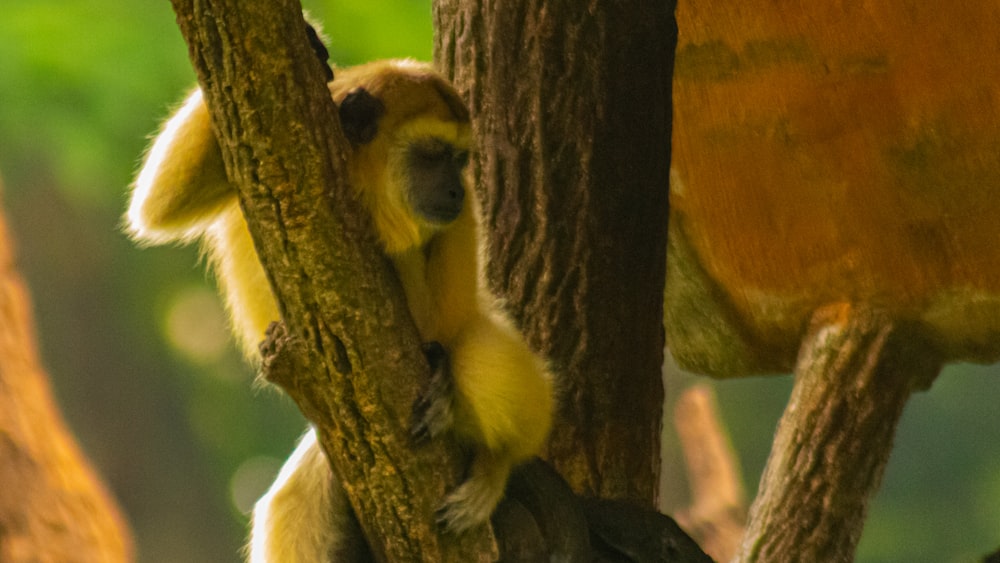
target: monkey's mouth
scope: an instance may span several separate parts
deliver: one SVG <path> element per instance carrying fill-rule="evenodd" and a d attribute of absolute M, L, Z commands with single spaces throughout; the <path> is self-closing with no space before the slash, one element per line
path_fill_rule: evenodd
<path fill-rule="evenodd" d="M 464 200 L 464 192 L 453 193 L 448 199 L 442 199 L 432 202 L 424 202 L 418 209 L 420 213 L 426 221 L 435 224 L 446 224 L 455 220 L 461 212 Z"/>

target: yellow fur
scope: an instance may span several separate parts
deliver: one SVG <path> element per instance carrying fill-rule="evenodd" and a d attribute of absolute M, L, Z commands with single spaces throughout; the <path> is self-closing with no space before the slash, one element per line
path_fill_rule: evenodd
<path fill-rule="evenodd" d="M 255 506 L 252 538 L 248 553 L 251 563 L 327 561 L 337 542 L 337 531 L 344 527 L 350 508 L 344 492 L 337 483 L 317 440 L 314 430 L 310 429 L 279 473 L 274 484 Z M 312 525 L 303 526 L 306 521 Z"/>
<path fill-rule="evenodd" d="M 485 521 L 502 495 L 510 467 L 539 452 L 549 429 L 553 406 L 553 389 L 543 361 L 531 351 L 482 287 L 479 269 L 478 212 L 470 189 L 457 220 L 442 226 L 415 217 L 403 189 L 406 181 L 406 151 L 416 140 L 435 139 L 466 152 L 472 143 L 467 113 L 454 90 L 427 66 L 409 61 L 381 61 L 338 71 L 329 91 L 338 104 L 354 89 L 361 86 L 384 104 L 385 112 L 378 120 L 378 133 L 372 141 L 355 147 L 348 161 L 352 184 L 374 220 L 376 230 L 400 277 L 411 312 L 423 341 L 439 341 L 448 352 L 455 392 L 452 405 L 455 434 L 476 449 L 470 478 L 447 496 L 444 509 L 458 532 Z M 268 324 L 279 316 L 264 272 L 259 263 L 232 188 L 221 171 L 222 163 L 199 91 L 194 93 L 167 123 L 150 152 L 135 184 L 127 217 L 131 234 L 140 242 L 161 243 L 202 237 L 224 292 L 235 330 L 248 357 L 252 358 Z M 323 473 L 315 465 L 322 457 L 313 437 L 308 437 L 282 470 L 281 477 L 256 507 L 251 548 L 253 561 L 314 561 L 303 554 L 331 553 L 337 541 L 336 533 L 321 533 L 316 526 L 329 526 L 328 520 L 311 521 L 331 504 L 343 505 L 327 484 L 313 482 Z"/>

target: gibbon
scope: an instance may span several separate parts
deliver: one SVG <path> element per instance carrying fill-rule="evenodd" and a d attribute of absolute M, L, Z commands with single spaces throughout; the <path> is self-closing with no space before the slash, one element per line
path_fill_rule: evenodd
<path fill-rule="evenodd" d="M 548 434 L 553 410 L 553 385 L 545 362 L 531 351 L 485 289 L 479 269 L 479 213 L 464 173 L 471 145 L 469 113 L 456 91 L 427 65 L 405 60 L 388 60 L 337 70 L 329 88 L 351 148 L 348 160 L 350 182 L 372 219 L 383 247 L 402 282 L 408 306 L 432 363 L 445 366 L 437 375 L 445 378 L 447 392 L 417 404 L 413 436 L 427 439 L 450 429 L 474 454 L 467 478 L 447 495 L 438 514 L 444 528 L 456 534 L 486 521 L 502 496 L 511 467 L 537 454 Z M 129 234 L 141 244 L 202 241 L 226 299 L 234 331 L 248 357 L 252 359 L 269 323 L 280 318 L 265 273 L 259 262 L 237 200 L 235 188 L 228 182 L 201 91 L 195 90 L 167 122 L 151 146 L 132 189 L 126 221 Z M 311 429 L 281 470 L 275 483 L 254 508 L 250 547 L 251 561 L 288 563 L 326 561 L 334 557 L 352 514 Z"/>

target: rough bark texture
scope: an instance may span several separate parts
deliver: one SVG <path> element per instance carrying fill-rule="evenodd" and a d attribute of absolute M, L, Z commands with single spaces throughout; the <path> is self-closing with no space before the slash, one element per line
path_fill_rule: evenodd
<path fill-rule="evenodd" d="M 65 426 L 51 394 L 46 375 L 39 364 L 27 290 L 15 269 L 5 222 L 0 215 L 0 561 L 48 563 L 100 562 L 117 563 L 133 560 L 131 537 L 118 507 L 102 485 Z"/>
<path fill-rule="evenodd" d="M 676 31 L 672 2 L 546 2 L 538 0 L 440 0 L 435 3 L 436 60 L 470 102 L 480 152 L 474 166 L 490 246 L 487 273 L 491 284 L 506 300 L 532 345 L 550 358 L 562 384 L 561 407 L 547 456 L 577 491 L 613 498 L 626 498 L 650 505 L 656 498 L 663 396 L 661 372 L 663 342 L 662 313 L 671 123 L 671 78 Z"/>
<path fill-rule="evenodd" d="M 751 507 L 746 535 L 735 562 L 788 561 L 791 553 L 799 561 L 852 562 L 864 522 L 868 501 L 879 485 L 890 454 L 896 426 L 912 390 L 929 385 L 940 369 L 941 361 L 936 351 L 912 325 L 896 322 L 883 312 L 846 304 L 826 307 L 815 314 L 799 355 L 794 391 L 779 425 L 757 498 Z"/>
<path fill-rule="evenodd" d="M 342 482 L 377 558 L 392 561 L 476 561 L 493 559 L 495 549 L 487 526 L 451 541 L 441 541 L 433 524 L 433 513 L 448 488 L 457 483 L 460 459 L 440 442 L 415 450 L 409 444 L 407 430 L 410 408 L 428 371 L 399 285 L 377 247 L 365 214 L 351 197 L 344 172 L 344 141 L 317 59 L 307 43 L 300 5 L 294 0 L 243 2 L 238 0 L 172 0 L 209 108 L 230 179 L 239 187 L 240 199 L 259 253 L 303 366 L 285 387 L 307 417 L 318 427 L 321 441 Z"/>

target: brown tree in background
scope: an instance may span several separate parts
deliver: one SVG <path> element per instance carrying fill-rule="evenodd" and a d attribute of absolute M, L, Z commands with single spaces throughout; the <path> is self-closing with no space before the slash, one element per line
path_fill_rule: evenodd
<path fill-rule="evenodd" d="M 0 214 L 0 561 L 53 563 L 76 562 L 123 562 L 132 560 L 131 536 L 120 511 L 69 433 L 54 401 L 45 372 L 39 362 L 27 289 L 16 269 L 12 246 L 4 218 Z"/>
<path fill-rule="evenodd" d="M 663 359 L 662 299 L 665 271 L 671 129 L 671 82 L 676 31 L 672 2 L 546 2 L 535 0 L 440 0 L 435 3 L 436 63 L 451 76 L 470 104 L 480 152 L 474 170 L 483 203 L 484 226 L 489 239 L 488 277 L 536 348 L 552 359 L 562 387 L 561 406 L 546 456 L 577 491 L 603 497 L 629 499 L 653 507 L 658 490 L 663 394 L 661 371 Z"/>

